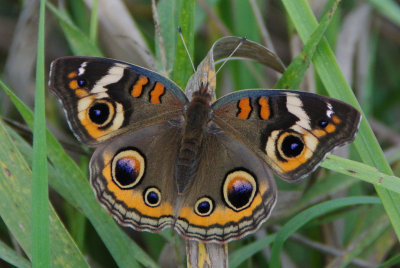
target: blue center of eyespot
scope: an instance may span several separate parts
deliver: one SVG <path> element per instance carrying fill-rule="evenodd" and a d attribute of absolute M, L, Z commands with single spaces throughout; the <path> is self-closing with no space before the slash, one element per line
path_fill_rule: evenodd
<path fill-rule="evenodd" d="M 319 126 L 323 128 L 325 128 L 328 124 L 329 122 L 326 120 L 320 120 L 319 122 Z"/>
<path fill-rule="evenodd" d="M 201 214 L 205 214 L 209 212 L 211 208 L 211 206 L 209 202 L 208 201 L 204 201 L 199 203 L 197 209 Z"/>
<path fill-rule="evenodd" d="M 282 152 L 284 153 L 286 157 L 295 157 L 299 155 L 303 150 L 304 146 L 304 144 L 300 138 L 296 136 L 292 135 L 287 135 L 289 136 L 285 137 L 281 145 Z"/>
<path fill-rule="evenodd" d="M 147 195 L 147 199 L 148 203 L 152 204 L 153 205 L 157 204 L 159 200 L 159 198 L 158 194 L 154 191 L 149 191 Z"/>
<path fill-rule="evenodd" d="M 253 187 L 251 183 L 245 180 L 236 180 L 231 186 L 228 190 L 228 198 L 230 202 L 234 207 L 238 209 L 248 204 L 251 197 L 253 191 Z"/>
<path fill-rule="evenodd" d="M 110 114 L 109 108 L 107 104 L 106 103 L 98 102 L 91 106 L 89 110 L 89 116 L 90 120 L 96 124 L 100 125 L 104 123 L 108 118 Z"/>
<path fill-rule="evenodd" d="M 87 81 L 84 79 L 79 79 L 77 80 L 79 87 L 83 87 L 87 85 Z"/>
<path fill-rule="evenodd" d="M 135 162 L 133 159 L 127 158 L 122 158 L 117 161 L 115 169 L 115 175 L 116 179 L 122 186 L 126 186 L 133 183 L 136 179 L 138 175 L 137 167 L 135 167 Z"/>
<path fill-rule="evenodd" d="M 299 146 L 299 144 L 297 143 L 292 143 L 290 146 L 291 150 L 296 150 Z"/>

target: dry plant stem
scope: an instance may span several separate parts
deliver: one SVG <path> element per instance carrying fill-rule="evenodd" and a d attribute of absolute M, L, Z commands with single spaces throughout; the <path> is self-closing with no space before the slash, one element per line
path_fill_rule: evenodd
<path fill-rule="evenodd" d="M 269 34 L 268 30 L 265 25 L 265 21 L 263 18 L 259 8 L 255 0 L 249 0 L 252 10 L 255 16 L 255 19 L 259 28 L 261 35 L 262 39 L 262 43 L 273 52 L 276 53 L 276 51 L 273 44 Z M 281 74 L 274 72 L 270 73 L 270 74 L 274 79 L 278 80 L 281 76 Z M 264 87 L 266 86 L 262 85 L 265 83 L 259 83 Z"/>
<path fill-rule="evenodd" d="M 371 16 L 371 6 L 366 4 L 359 8 L 362 9 L 364 18 L 362 19 L 365 24 L 359 28 L 360 33 L 359 34 L 358 49 L 356 55 L 356 59 L 355 80 L 357 88 L 357 94 L 361 104 L 363 107 L 363 103 L 368 102 L 371 96 L 369 91 L 367 87 L 368 78 L 367 77 L 369 72 L 371 59 L 375 56 L 370 56 L 371 46 L 370 42 L 371 38 L 370 36 Z M 364 111 L 368 114 L 368 109 Z"/>
<path fill-rule="evenodd" d="M 327 254 L 331 256 L 336 257 L 344 256 L 346 252 L 330 246 L 327 246 L 318 242 L 313 241 L 301 235 L 297 234 L 292 234 L 290 238 L 289 239 L 316 250 L 322 253 Z M 377 265 L 367 261 L 358 258 L 354 258 L 351 262 L 351 263 L 360 267 L 370 268 L 374 267 L 378 266 Z M 272 230 L 277 231 L 278 231 L 282 228 L 281 227 L 275 226 L 271 226 Z"/>
<path fill-rule="evenodd" d="M 261 42 L 269 48 L 269 49 L 275 53 L 276 53 L 276 51 L 273 44 L 268 31 L 265 25 L 265 20 L 264 20 L 260 11 L 260 9 L 257 5 L 256 1 L 254 0 L 249 0 L 252 10 L 255 16 L 256 21 L 260 31 L 263 42 Z"/>
<path fill-rule="evenodd" d="M 155 0 L 152 0 L 152 11 L 154 23 L 156 34 L 157 39 L 159 44 L 159 48 L 161 57 L 161 61 L 163 70 L 162 70 L 164 74 L 168 75 L 167 68 L 167 64 L 165 47 L 163 39 L 161 33 L 160 24 L 156 5 Z"/>
<path fill-rule="evenodd" d="M 155 70 L 155 61 L 148 48 L 146 42 L 131 15 L 122 0 L 115 0 L 111 1 L 107 0 L 98 0 L 99 22 L 99 38 L 106 51 L 106 53 L 109 57 L 129 62 L 151 69 Z M 93 0 L 85 0 L 85 3 L 91 8 L 93 4 Z"/>
<path fill-rule="evenodd" d="M 361 6 L 353 11 L 345 18 L 342 29 L 339 35 L 337 43 L 336 52 L 337 59 L 339 64 L 348 83 L 351 85 L 353 84 L 353 66 L 355 55 L 358 49 L 358 44 L 359 44 L 362 32 L 361 28 L 365 28 L 369 21 L 369 17 L 370 9 L 369 5 L 366 4 Z"/>
<path fill-rule="evenodd" d="M 205 0 L 199 0 L 197 1 L 201 7 L 206 13 L 209 18 L 214 22 L 221 33 L 226 36 L 231 35 L 230 31 L 226 28 L 224 24 L 215 13 L 209 6 L 206 2 Z"/>
<path fill-rule="evenodd" d="M 386 140 L 396 145 L 400 145 L 400 136 L 397 132 L 393 130 L 389 127 L 374 119 L 369 119 L 369 124 L 370 122 L 371 127 L 376 135 L 381 139 Z"/>
<path fill-rule="evenodd" d="M 228 267 L 228 249 L 227 244 L 205 243 L 200 243 L 196 241 L 190 240 L 185 240 L 186 247 L 187 261 L 187 267 L 193 267 L 193 268 L 197 267 L 201 268 L 216 267 L 225 268 L 223 267 Z"/>
<path fill-rule="evenodd" d="M 395 25 L 386 19 L 381 17 L 374 17 L 374 25 L 377 29 L 378 27 L 379 34 L 383 36 L 383 38 L 390 40 L 390 41 L 395 43 L 396 45 L 400 45 L 400 31 L 399 27 Z"/>
<path fill-rule="evenodd" d="M 35 85 L 33 77 L 35 66 L 36 68 L 37 31 L 39 3 L 41 1 L 35 0 L 31 1 L 24 1 L 22 11 L 19 17 L 15 32 L 13 38 L 4 69 L 4 75 L 5 79 L 14 90 L 17 95 L 21 97 L 22 101 L 31 107 L 33 106 L 34 86 Z M 9 98 L 2 98 L 3 102 L 2 105 L 6 106 L 6 101 Z M 21 77 L 25 77 L 22 80 Z"/>

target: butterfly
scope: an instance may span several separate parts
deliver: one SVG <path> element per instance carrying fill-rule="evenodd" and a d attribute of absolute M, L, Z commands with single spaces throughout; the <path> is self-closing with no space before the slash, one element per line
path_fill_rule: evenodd
<path fill-rule="evenodd" d="M 361 116 L 355 108 L 341 101 L 311 93 L 282 90 L 243 90 L 226 95 L 214 102 L 210 89 L 215 86 L 209 77 L 203 80 L 205 72 L 201 74 L 198 83 L 192 83 L 188 90 L 192 91 L 190 98 L 173 82 L 160 74 L 132 64 L 105 58 L 83 57 L 63 57 L 55 60 L 51 66 L 49 86 L 62 103 L 71 129 L 77 138 L 84 144 L 96 148 L 90 160 L 90 182 L 98 200 L 121 225 L 144 231 L 158 232 L 167 227 L 173 227 L 183 237 L 204 242 L 224 243 L 244 236 L 257 230 L 270 214 L 277 200 L 277 188 L 271 170 L 285 181 L 295 182 L 312 172 L 333 148 L 353 140 L 358 128 Z M 203 71 L 213 69 L 205 61 Z"/>

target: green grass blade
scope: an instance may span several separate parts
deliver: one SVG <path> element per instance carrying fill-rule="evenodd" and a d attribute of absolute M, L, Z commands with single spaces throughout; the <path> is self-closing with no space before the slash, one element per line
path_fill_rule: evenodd
<path fill-rule="evenodd" d="M 136 260 L 147 267 L 158 267 L 156 263 L 135 243 L 127 236 L 123 232 L 117 224 L 106 211 L 99 205 L 87 180 L 78 166 L 65 152 L 62 146 L 51 133 L 47 130 L 47 154 L 55 169 L 59 176 L 55 177 L 58 184 L 64 186 L 59 189 L 64 191 L 58 192 L 63 196 L 71 196 L 74 200 L 73 204 L 78 204 L 80 208 L 92 224 L 112 255 L 119 267 L 139 267 Z M 32 127 L 33 117 L 32 113 L 4 83 L 0 79 L 0 85 L 10 97 L 10 98 L 26 122 L 29 127 Z"/>
<path fill-rule="evenodd" d="M 375 241 L 380 237 L 382 236 L 384 232 L 390 225 L 388 221 L 386 220 L 382 220 L 382 218 L 378 218 L 371 226 L 370 224 L 369 232 L 358 240 L 356 244 L 351 245 L 352 249 L 346 252 L 346 253 L 339 267 L 342 268 L 348 267 L 351 261 L 355 258 L 361 254 Z"/>
<path fill-rule="evenodd" d="M 45 99 L 44 94 L 45 86 L 44 63 L 44 43 L 45 9 L 46 0 L 41 0 L 40 5 L 38 42 L 37 53 L 35 97 L 35 117 L 33 131 L 33 156 L 32 169 L 32 263 L 33 267 L 50 267 L 49 219 L 48 179 L 47 168 L 46 143 L 45 105 Z"/>
<path fill-rule="evenodd" d="M 391 21 L 399 26 L 400 26 L 400 15 L 399 17 L 400 12 L 400 8 L 399 4 L 392 0 L 366 0 L 369 2 L 383 15 Z"/>
<path fill-rule="evenodd" d="M 376 267 L 379 268 L 383 268 L 396 267 L 395 264 L 399 264 L 400 262 L 400 254 L 397 255 L 391 258 L 387 261 Z"/>
<path fill-rule="evenodd" d="M 362 196 L 357 197 L 350 197 L 333 200 L 324 202 L 314 206 L 300 213 L 287 222 L 277 234 L 271 251 L 271 255 L 270 266 L 275 268 L 276 267 L 280 267 L 280 253 L 282 249 L 284 242 L 295 232 L 311 220 L 328 213 L 345 207 L 350 206 L 368 204 L 380 204 L 380 200 L 376 197 Z"/>
<path fill-rule="evenodd" d="M 268 245 L 272 243 L 275 239 L 276 238 L 276 234 L 272 234 L 267 236 L 252 243 L 244 246 L 235 251 L 229 255 L 229 267 L 231 268 L 235 268 L 237 267 L 252 256 L 262 250 Z"/>
<path fill-rule="evenodd" d="M 32 235 L 33 231 L 31 209 L 33 205 L 31 197 L 32 193 L 32 173 L 27 162 L 19 151 L 15 140 L 11 139 L 2 121 L 0 119 L 0 149 L 0 194 L 1 198 L 0 207 L 0 215 L 10 231 L 26 254 L 31 260 L 33 256 L 33 249 L 36 245 L 32 243 L 33 239 Z M 50 262 L 49 267 L 89 267 L 83 256 L 63 225 L 52 207 L 47 202 L 46 204 L 49 209 L 49 216 L 46 220 L 50 219 L 49 226 L 51 251 L 50 252 Z"/>
<path fill-rule="evenodd" d="M 322 40 L 318 46 L 315 54 L 313 60 L 314 65 L 324 85 L 330 96 L 343 100 L 361 110 L 361 109 L 351 89 L 343 75 L 340 69 L 332 51 L 329 46 L 326 40 Z M 363 115 L 358 134 L 354 142 L 355 147 L 363 162 L 367 164 L 376 167 L 379 171 L 392 176 L 392 172 L 374 135 L 368 123 Z M 282 0 L 287 11 L 303 42 L 307 42 L 309 38 L 318 25 L 316 20 L 307 1 L 305 0 L 292 1 L 288 0 Z M 400 208 L 398 205 L 400 202 L 400 195 L 377 186 L 375 188 L 389 217 L 398 238 L 400 238 Z"/>
<path fill-rule="evenodd" d="M 185 40 L 190 56 L 193 60 L 194 40 L 194 0 L 181 0 L 179 16 L 179 26 L 181 27 L 183 36 Z M 181 88 L 185 88 L 187 82 L 189 78 L 193 73 L 193 69 L 183 43 L 182 42 L 179 36 L 176 36 L 177 40 L 175 60 L 174 68 L 172 78 Z M 176 31 L 176 28 L 172 30 Z"/>
<path fill-rule="evenodd" d="M 89 38 L 92 43 L 95 44 L 96 44 L 97 40 L 98 26 L 98 0 L 94 0 L 93 2 L 90 20 Z"/>
<path fill-rule="evenodd" d="M 164 67 L 165 67 L 168 76 L 174 67 L 175 58 L 176 50 L 176 41 L 182 42 L 177 39 L 177 28 L 179 21 L 176 12 L 178 9 L 179 0 L 174 0 L 172 1 L 159 1 L 157 5 L 157 9 L 160 26 L 161 35 L 163 40 L 164 48 L 161 48 L 157 36 L 155 37 L 156 43 L 156 56 L 158 69 L 164 71 Z M 162 67 L 162 58 L 161 49 L 165 49 L 166 65 Z M 175 14 L 172 17 L 171 14 Z"/>
<path fill-rule="evenodd" d="M 80 30 L 72 21 L 65 12 L 62 11 L 50 3 L 47 3 L 47 6 L 50 10 L 57 18 L 61 26 L 69 44 L 72 51 L 74 55 L 97 56 L 99 57 L 104 56 L 100 50 L 85 33 Z"/>
<path fill-rule="evenodd" d="M 343 158 L 333 155 L 329 155 L 325 161 L 321 165 L 322 167 L 339 172 L 343 174 L 351 176 L 373 184 L 373 185 L 385 188 L 390 191 L 400 194 L 400 178 L 392 175 L 388 175 L 380 172 L 374 167 L 355 161 Z"/>
<path fill-rule="evenodd" d="M 6 245 L 4 242 L 0 241 L 0 259 L 1 259 L 10 264 L 20 268 L 27 268 L 31 267 L 30 262 L 15 251 Z"/>
<path fill-rule="evenodd" d="M 324 179 L 319 179 L 309 187 L 299 200 L 295 203 L 281 216 L 278 218 L 284 218 L 289 216 L 310 204 L 314 200 L 320 200 L 325 197 L 336 193 L 345 189 L 360 181 L 355 179 L 351 177 L 335 173 L 336 174 L 328 174 Z"/>
<path fill-rule="evenodd" d="M 278 89 L 298 89 L 310 64 L 317 47 L 321 40 L 324 36 L 325 32 L 330 24 L 339 4 L 341 0 L 336 0 L 332 5 L 331 9 L 324 16 L 316 30 L 313 33 L 307 42 L 302 51 L 291 63 L 288 67 L 283 75 L 274 87 Z"/>

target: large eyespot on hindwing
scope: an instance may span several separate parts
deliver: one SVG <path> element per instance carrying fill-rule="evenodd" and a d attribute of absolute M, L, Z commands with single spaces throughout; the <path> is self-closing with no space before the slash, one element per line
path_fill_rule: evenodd
<path fill-rule="evenodd" d="M 213 212 L 215 206 L 213 200 L 209 197 L 205 196 L 205 197 L 200 198 L 195 204 L 194 210 L 196 214 L 203 217 L 208 216 Z"/>
<path fill-rule="evenodd" d="M 148 187 L 144 192 L 143 198 L 146 205 L 150 207 L 156 207 L 160 205 L 161 201 L 161 193 L 159 189 L 155 187 Z"/>
<path fill-rule="evenodd" d="M 83 126 L 89 135 L 93 138 L 100 141 L 107 138 L 106 134 L 110 132 L 118 129 L 123 125 L 124 119 L 123 105 L 119 102 L 113 101 L 107 98 L 97 98 L 101 95 L 107 96 L 107 93 L 100 93 L 85 97 L 79 100 L 77 109 L 78 111 L 78 117 L 82 126 Z"/>
<path fill-rule="evenodd" d="M 135 186 L 139 183 L 143 176 L 145 171 L 146 166 L 145 159 L 142 155 L 137 149 L 133 148 L 129 148 L 118 153 L 113 157 L 111 165 L 111 173 L 113 182 L 121 189 L 127 189 L 131 188 Z M 154 203 L 150 202 L 149 203 L 154 205 Z"/>
<path fill-rule="evenodd" d="M 224 200 L 229 207 L 235 211 L 240 211 L 250 206 L 255 196 L 257 189 L 257 184 L 255 179 L 253 175 L 248 172 L 244 170 L 237 170 L 230 172 L 226 175 L 222 190 Z"/>

